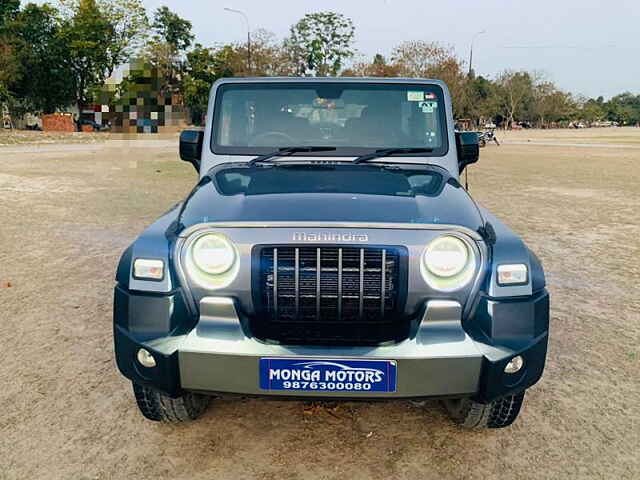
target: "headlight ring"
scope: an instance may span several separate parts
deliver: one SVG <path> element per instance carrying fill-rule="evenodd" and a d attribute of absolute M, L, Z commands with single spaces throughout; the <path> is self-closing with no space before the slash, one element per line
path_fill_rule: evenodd
<path fill-rule="evenodd" d="M 189 277 L 204 288 L 213 289 L 222 288 L 228 286 L 236 276 L 239 270 L 239 256 L 237 248 L 229 238 L 220 233 L 207 231 L 199 234 L 187 243 L 184 258 L 185 270 Z"/>
<path fill-rule="evenodd" d="M 206 274 L 215 275 L 220 275 L 228 271 L 232 267 L 236 260 L 236 254 L 232 245 L 228 239 L 221 235 L 213 233 L 209 233 L 200 236 L 193 244 L 191 248 L 191 252 L 195 266 Z"/>
<path fill-rule="evenodd" d="M 444 292 L 451 292 L 461 289 L 471 281 L 476 271 L 477 263 L 477 257 L 475 251 L 467 240 L 452 234 L 445 234 L 434 239 L 426 246 L 421 258 L 421 272 L 424 279 L 431 288 Z"/>

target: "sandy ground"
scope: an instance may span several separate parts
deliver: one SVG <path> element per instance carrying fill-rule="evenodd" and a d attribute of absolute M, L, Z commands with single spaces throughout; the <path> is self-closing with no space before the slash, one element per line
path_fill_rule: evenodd
<path fill-rule="evenodd" d="M 640 479 L 640 293 L 640 149 L 570 147 L 574 144 L 640 145 L 640 128 L 551 132 L 512 132 L 498 137 L 508 143 L 483 149 L 480 162 L 469 174 L 471 194 L 514 228 L 543 259 L 552 297 L 552 333 L 546 372 L 541 382 L 528 392 L 523 413 L 510 429 L 476 432 L 462 431 L 452 425 L 437 401 L 416 405 L 408 402 L 324 404 L 311 410 L 308 403 L 294 401 L 218 400 L 199 422 L 176 426 L 146 422 L 136 409 L 129 383 L 115 370 L 111 332 L 112 290 L 115 267 L 121 251 L 156 217 L 185 196 L 196 179 L 190 166 L 177 160 L 177 145 L 169 148 L 164 142 L 135 149 L 116 142 L 68 149 L 0 149 L 0 343 L 3 355 L 0 364 L 0 479 L 115 479 L 130 478 L 249 479 L 366 479 L 373 478 L 426 479 L 573 478 Z"/>
<path fill-rule="evenodd" d="M 6 129 L 0 128 L 0 147 L 10 145 L 48 145 L 71 144 L 101 143 L 115 139 L 123 140 L 132 139 L 138 139 L 139 135 L 133 134 L 102 132 L 49 132 Z M 179 134 L 174 127 L 167 127 L 164 132 L 154 135 L 148 135 L 148 137 L 156 138 L 170 138 L 175 140 Z"/>

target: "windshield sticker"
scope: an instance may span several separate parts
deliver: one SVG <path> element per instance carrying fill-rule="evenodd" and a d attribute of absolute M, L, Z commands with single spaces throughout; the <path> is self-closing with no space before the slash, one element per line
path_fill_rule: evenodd
<path fill-rule="evenodd" d="M 425 99 L 435 99 L 436 97 L 435 93 L 430 92 L 426 92 L 424 95 Z"/>
<path fill-rule="evenodd" d="M 422 91 L 407 91 L 407 100 L 410 101 L 423 101 L 424 99 L 424 92 Z"/>
<path fill-rule="evenodd" d="M 423 113 L 432 113 L 435 111 L 433 110 L 437 108 L 437 102 L 433 101 L 423 101 L 418 104 L 420 108 L 421 108 Z"/>

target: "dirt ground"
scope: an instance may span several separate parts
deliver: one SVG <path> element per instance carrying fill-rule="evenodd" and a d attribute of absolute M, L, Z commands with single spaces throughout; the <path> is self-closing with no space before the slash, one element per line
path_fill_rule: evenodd
<path fill-rule="evenodd" d="M 544 263 L 552 299 L 551 339 L 546 371 L 542 381 L 528 392 L 523 413 L 510 429 L 475 432 L 462 431 L 452 425 L 436 400 L 419 406 L 408 402 L 323 404 L 315 409 L 299 401 L 217 400 L 201 420 L 176 427 L 145 421 L 136 409 L 129 383 L 115 370 L 111 332 L 112 292 L 116 264 L 122 250 L 154 219 L 187 194 L 197 177 L 190 166 L 178 160 L 177 145 L 164 141 L 133 144 L 109 141 L 95 144 L 0 148 L 0 413 L 0 479 L 118 479 L 129 478 L 250 479 L 481 479 L 640 478 L 640 261 L 640 129 L 611 129 L 497 133 L 504 146 L 483 148 L 480 163 L 470 169 L 469 180 L 472 195 L 521 234 Z"/>
<path fill-rule="evenodd" d="M 24 145 L 22 144 L 35 145 L 72 144 L 101 143 L 112 140 L 138 140 L 138 135 L 134 134 L 103 132 L 51 132 L 4 129 L 0 128 L 0 147 L 11 145 Z M 174 139 L 178 138 L 179 133 L 172 127 L 167 127 L 165 131 L 153 137 L 157 138 L 169 138 Z"/>

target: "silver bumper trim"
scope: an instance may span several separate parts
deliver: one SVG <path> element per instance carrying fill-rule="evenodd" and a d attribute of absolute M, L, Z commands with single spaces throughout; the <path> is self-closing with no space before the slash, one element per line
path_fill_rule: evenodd
<path fill-rule="evenodd" d="M 242 340 L 245 336 L 240 326 L 240 322 L 233 299 L 225 297 L 204 297 L 200 303 L 200 319 L 196 327 L 195 331 L 198 336 L 203 338 L 214 337 L 221 340 L 234 341 Z"/>
<path fill-rule="evenodd" d="M 293 392 L 266 391 L 259 389 L 259 358 L 264 357 L 312 357 L 340 359 L 383 359 L 396 360 L 398 365 L 397 391 L 393 393 L 377 393 L 375 397 L 412 397 L 469 394 L 477 390 L 482 360 L 482 355 L 475 343 L 461 327 L 461 307 L 459 303 L 450 301 L 429 301 L 416 335 L 398 344 L 372 347 L 338 347 L 277 345 L 264 343 L 246 335 L 232 299 L 223 297 L 204 297 L 200 303 L 201 313 L 200 320 L 196 328 L 186 336 L 179 349 L 179 359 L 182 388 L 193 390 L 250 394 L 289 395 Z M 352 393 L 330 392 L 328 396 L 336 397 L 343 396 L 372 396 Z M 295 392 L 295 396 L 318 396 L 318 392 Z"/>

